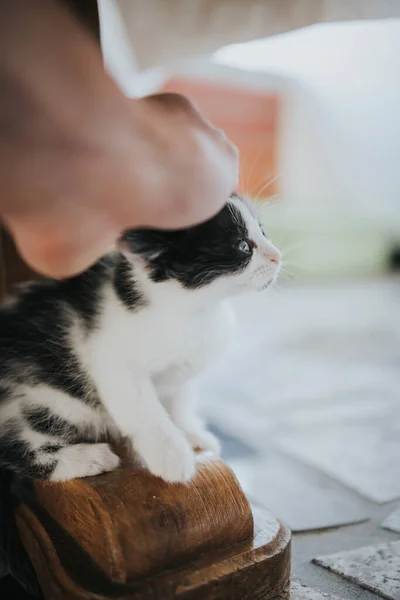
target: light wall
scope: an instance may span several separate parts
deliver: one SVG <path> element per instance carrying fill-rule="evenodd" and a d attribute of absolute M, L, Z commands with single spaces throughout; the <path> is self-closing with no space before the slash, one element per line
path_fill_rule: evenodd
<path fill-rule="evenodd" d="M 282 191 L 287 202 L 337 204 L 353 207 L 390 220 L 399 216 L 399 222 L 392 225 L 400 231 L 400 170 L 398 166 L 400 151 L 400 21 L 341 24 L 318 26 L 261 41 L 229 47 L 216 54 L 216 61 L 225 64 L 262 73 L 276 73 L 287 80 L 286 107 L 281 142 Z"/>
<path fill-rule="evenodd" d="M 261 41 L 229 47 L 220 51 L 214 58 L 218 63 L 258 73 L 260 80 L 272 74 L 278 74 L 284 82 L 284 109 L 281 123 L 279 152 L 281 205 L 268 211 L 267 219 L 278 241 L 284 245 L 299 244 L 293 259 L 304 276 L 369 275 L 384 270 L 390 244 L 400 240 L 400 21 L 341 24 L 318 26 Z"/>

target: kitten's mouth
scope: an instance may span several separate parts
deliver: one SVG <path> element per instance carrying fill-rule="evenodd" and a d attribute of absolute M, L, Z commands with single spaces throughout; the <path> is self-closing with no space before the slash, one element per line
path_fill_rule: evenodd
<path fill-rule="evenodd" d="M 272 286 L 276 279 L 278 274 L 278 269 L 274 272 L 269 268 L 263 267 L 259 267 L 255 272 L 253 278 L 253 284 L 257 292 L 260 291 L 260 292 L 265 290 Z"/>

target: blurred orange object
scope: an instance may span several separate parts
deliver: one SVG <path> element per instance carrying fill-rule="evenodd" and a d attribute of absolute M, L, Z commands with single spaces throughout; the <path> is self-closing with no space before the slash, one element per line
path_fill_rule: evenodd
<path fill-rule="evenodd" d="M 278 93 L 233 84 L 180 77 L 173 77 L 163 86 L 162 91 L 182 93 L 190 98 L 197 106 L 207 119 L 217 127 L 225 131 L 226 135 L 236 144 L 240 152 L 240 170 L 239 191 L 251 197 L 261 199 L 275 195 L 278 189 L 277 180 L 278 167 L 277 162 L 277 138 L 280 97 Z"/>

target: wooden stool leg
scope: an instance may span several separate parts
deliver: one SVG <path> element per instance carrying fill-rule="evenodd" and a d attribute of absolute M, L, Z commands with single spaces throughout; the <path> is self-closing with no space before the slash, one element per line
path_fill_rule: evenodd
<path fill-rule="evenodd" d="M 21 500 L 16 514 L 20 534 L 35 569 L 46 600 L 109 600 L 168 600 L 177 598 L 183 600 L 217 599 L 242 600 L 287 598 L 290 575 L 290 531 L 268 513 L 252 513 L 248 502 L 231 470 L 219 459 L 203 454 L 198 457 L 198 472 L 189 486 L 167 484 L 128 462 L 115 472 L 95 477 L 61 483 L 36 483 L 33 489 L 19 485 Z"/>

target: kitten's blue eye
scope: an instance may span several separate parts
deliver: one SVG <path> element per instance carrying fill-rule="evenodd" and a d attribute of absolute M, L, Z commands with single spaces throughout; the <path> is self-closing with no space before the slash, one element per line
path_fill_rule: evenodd
<path fill-rule="evenodd" d="M 252 251 L 251 250 L 249 243 L 245 240 L 241 240 L 236 244 L 236 248 L 242 252 L 248 254 Z"/>

